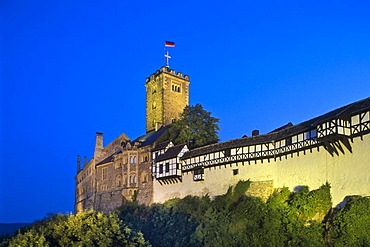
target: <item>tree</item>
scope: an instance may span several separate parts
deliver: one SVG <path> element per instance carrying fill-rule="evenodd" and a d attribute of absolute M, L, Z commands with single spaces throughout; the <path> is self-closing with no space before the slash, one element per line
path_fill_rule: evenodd
<path fill-rule="evenodd" d="M 9 241 L 9 246 L 150 246 L 144 239 L 142 233 L 130 229 L 114 213 L 106 215 L 92 211 L 88 211 L 74 215 L 64 216 L 66 215 L 56 215 L 30 226 L 24 233 L 20 232 Z"/>
<path fill-rule="evenodd" d="M 171 126 L 165 138 L 172 141 L 176 144 L 180 144 L 185 143 L 191 148 L 193 148 L 215 143 L 219 140 L 218 136 L 219 126 L 219 119 L 215 118 L 211 116 L 211 112 L 207 112 L 199 103 L 194 106 L 186 106 L 184 110 L 179 119 L 174 122 Z"/>

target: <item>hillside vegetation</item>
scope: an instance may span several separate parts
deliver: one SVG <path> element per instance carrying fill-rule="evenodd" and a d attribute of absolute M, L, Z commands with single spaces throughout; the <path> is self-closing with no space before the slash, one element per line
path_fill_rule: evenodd
<path fill-rule="evenodd" d="M 277 190 L 265 203 L 258 198 L 246 196 L 245 193 L 249 186 L 249 181 L 244 181 L 229 189 L 227 193 L 212 200 L 207 196 L 202 197 L 188 196 L 183 199 L 175 199 L 168 201 L 164 204 L 155 204 L 151 206 L 138 205 L 137 203 L 127 203 L 111 214 L 104 215 L 90 211 L 82 214 L 66 216 L 58 215 L 44 220 L 24 229 L 11 239 L 6 240 L 2 245 L 19 246 L 146 246 L 150 245 L 155 246 L 370 246 L 370 198 L 357 196 L 349 198 L 345 207 L 339 210 L 333 210 L 331 200 L 329 184 L 322 185 L 319 189 L 310 191 L 308 187 L 302 187 L 299 192 L 292 192 L 285 188 Z"/>

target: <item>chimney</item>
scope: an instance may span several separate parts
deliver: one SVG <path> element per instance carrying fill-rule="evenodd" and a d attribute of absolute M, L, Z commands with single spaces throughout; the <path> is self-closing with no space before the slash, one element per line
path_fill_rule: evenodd
<path fill-rule="evenodd" d="M 83 162 L 84 168 L 86 166 L 87 162 L 87 158 L 88 157 L 84 156 L 84 161 Z"/>
<path fill-rule="evenodd" d="M 94 155 L 95 159 L 99 158 L 101 155 L 103 147 L 103 133 L 99 132 L 96 132 L 96 139 Z"/>
<path fill-rule="evenodd" d="M 252 132 L 252 136 L 258 136 L 259 134 L 259 130 L 253 130 Z"/>
<path fill-rule="evenodd" d="M 80 160 L 80 155 L 78 155 L 77 158 L 77 174 L 81 171 Z"/>

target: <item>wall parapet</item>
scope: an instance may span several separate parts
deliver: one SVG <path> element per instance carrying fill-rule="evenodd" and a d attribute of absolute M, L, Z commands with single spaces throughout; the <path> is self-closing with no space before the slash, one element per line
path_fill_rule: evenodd
<path fill-rule="evenodd" d="M 190 79 L 188 75 L 183 75 L 182 72 L 177 72 L 174 70 L 164 66 L 152 74 L 148 77 L 146 78 L 146 82 L 147 84 L 150 80 L 151 81 L 155 80 L 157 76 L 158 76 L 162 73 L 166 73 L 176 77 L 184 80 L 189 81 Z"/>

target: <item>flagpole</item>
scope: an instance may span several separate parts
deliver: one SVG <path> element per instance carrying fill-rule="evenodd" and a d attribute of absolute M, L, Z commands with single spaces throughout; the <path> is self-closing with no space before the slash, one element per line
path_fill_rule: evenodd
<path fill-rule="evenodd" d="M 171 57 L 169 54 L 168 49 L 167 51 L 166 47 L 175 47 L 175 43 L 170 41 L 165 41 L 164 48 L 165 65 L 168 69 L 169 67 L 169 60 Z"/>

